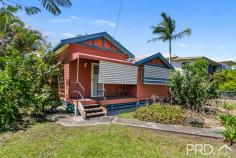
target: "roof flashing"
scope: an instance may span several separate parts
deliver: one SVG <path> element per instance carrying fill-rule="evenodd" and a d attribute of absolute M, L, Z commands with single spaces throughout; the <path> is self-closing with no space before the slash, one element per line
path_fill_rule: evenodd
<path fill-rule="evenodd" d="M 174 69 L 172 65 L 164 58 L 160 52 L 157 53 L 152 55 L 151 55 L 140 60 L 135 62 L 135 65 L 141 65 L 149 61 L 158 57 L 162 60 L 161 61 L 165 63 L 168 68 L 173 69 Z"/>

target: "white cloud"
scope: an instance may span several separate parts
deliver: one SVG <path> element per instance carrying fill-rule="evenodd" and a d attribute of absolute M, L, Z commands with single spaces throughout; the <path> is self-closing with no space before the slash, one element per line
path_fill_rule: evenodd
<path fill-rule="evenodd" d="M 83 18 L 76 16 L 73 15 L 68 18 L 62 19 L 51 19 L 50 22 L 57 23 L 65 23 L 74 21 L 78 21 L 92 24 L 94 25 L 105 26 L 115 27 L 116 25 L 116 23 L 112 21 L 103 19 L 89 19 Z"/>
<path fill-rule="evenodd" d="M 184 48 L 188 47 L 188 45 L 184 43 L 179 43 L 178 46 Z"/>
<path fill-rule="evenodd" d="M 70 16 L 71 19 L 77 20 L 81 20 L 81 18 L 77 16 Z"/>
<path fill-rule="evenodd" d="M 187 43 L 180 43 L 176 45 L 183 48 L 192 47 L 197 48 L 201 48 L 205 47 L 205 44 L 199 43 L 185 44 Z"/>
<path fill-rule="evenodd" d="M 108 20 L 95 20 L 95 22 L 94 20 L 95 24 L 100 25 L 107 25 L 113 27 L 117 26 L 115 25 L 117 24 L 113 22 Z"/>
<path fill-rule="evenodd" d="M 63 35 L 66 37 L 70 38 L 71 37 L 75 37 L 75 35 L 71 33 L 64 33 Z"/>
<path fill-rule="evenodd" d="M 69 19 L 51 19 L 50 22 L 57 23 L 62 23 L 71 22 L 73 20 Z"/>
<path fill-rule="evenodd" d="M 189 45 L 190 47 L 201 48 L 205 47 L 205 44 L 199 43 L 193 43 Z"/>

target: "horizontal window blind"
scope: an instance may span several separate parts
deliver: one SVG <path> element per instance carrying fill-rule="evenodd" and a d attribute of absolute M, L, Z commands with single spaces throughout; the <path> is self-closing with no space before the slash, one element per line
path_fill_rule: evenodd
<path fill-rule="evenodd" d="M 168 83 L 169 79 L 170 71 L 170 69 L 159 67 L 147 65 L 144 65 L 143 74 L 143 83 L 146 84 L 158 84 L 163 85 L 164 83 L 164 85 Z"/>
<path fill-rule="evenodd" d="M 137 84 L 137 72 L 138 68 L 136 66 L 121 64 L 114 63 L 110 62 L 100 61 L 99 66 L 99 76 L 98 83 L 111 84 L 129 84 L 133 85 Z"/>

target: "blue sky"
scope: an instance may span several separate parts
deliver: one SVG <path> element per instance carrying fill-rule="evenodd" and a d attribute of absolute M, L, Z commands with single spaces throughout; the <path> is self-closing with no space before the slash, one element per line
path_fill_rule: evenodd
<path fill-rule="evenodd" d="M 216 60 L 221 60 L 236 59 L 236 19 L 235 21 L 236 13 L 235 7 L 236 5 L 236 0 L 123 0 L 123 7 L 121 12 L 120 19 L 116 36 L 116 39 L 134 54 L 137 56 L 144 54 L 150 54 L 158 52 L 165 54 L 168 52 L 168 44 L 160 41 L 153 43 L 147 43 L 147 41 L 153 37 L 151 27 L 149 26 L 158 24 L 161 20 L 160 13 L 164 11 L 176 20 L 177 31 L 180 31 L 185 28 L 190 27 L 192 30 L 192 35 L 183 39 L 178 40 L 173 43 L 173 54 L 180 56 L 206 56 Z M 91 33 L 95 33 L 105 31 L 114 36 L 120 1 L 121 0 L 72 0 L 73 6 L 68 9 L 62 9 L 62 14 L 56 17 L 43 10 L 43 12 L 34 16 L 28 16 L 23 12 L 18 13 L 18 15 L 27 25 L 39 30 L 48 36 L 48 40 L 54 45 L 60 41 L 60 39 L 72 37 L 80 34 Z M 20 1 L 26 5 L 32 4 L 40 7 L 39 1 Z"/>

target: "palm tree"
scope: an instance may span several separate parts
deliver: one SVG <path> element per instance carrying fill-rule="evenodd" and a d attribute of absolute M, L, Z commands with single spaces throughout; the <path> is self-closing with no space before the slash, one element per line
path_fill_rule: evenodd
<path fill-rule="evenodd" d="M 161 16 L 163 19 L 164 20 L 155 26 L 151 26 L 151 27 L 153 30 L 153 34 L 157 35 L 157 37 L 150 40 L 147 42 L 160 40 L 164 42 L 168 41 L 169 43 L 169 62 L 171 63 L 172 44 L 172 40 L 174 40 L 182 38 L 187 35 L 191 35 L 191 30 L 192 29 L 188 28 L 178 33 L 175 33 L 176 29 L 176 21 L 169 16 L 164 13 L 165 12 L 161 13 Z"/>
<path fill-rule="evenodd" d="M 11 8 L 9 11 L 9 7 L 4 8 L 3 6 L 2 8 L 0 8 L 0 42 L 0 57 L 2 56 L 5 51 L 3 51 L 4 49 L 9 43 L 13 38 L 16 33 L 18 28 L 20 28 L 24 27 L 24 23 L 18 19 L 18 18 L 13 15 L 13 12 L 11 12 Z"/>
<path fill-rule="evenodd" d="M 26 29 L 24 24 L 18 17 L 14 16 L 14 12 L 12 12 L 11 7 L 7 6 L 9 7 L 4 7 L 0 8 L 0 54 L 0 58 L 6 54 L 6 48 L 10 46 L 12 48 L 17 48 L 18 51 L 23 55 L 29 52 L 35 51 L 40 49 L 44 41 L 41 34 L 37 31 L 35 31 L 27 28 Z"/>
<path fill-rule="evenodd" d="M 60 7 L 71 7 L 72 3 L 71 4 L 71 0 L 39 0 L 43 7 L 52 14 L 56 16 L 61 14 L 61 12 Z M 9 1 L 10 0 L 0 0 L 0 4 L 1 3 L 4 5 L 10 6 L 14 8 L 21 9 L 25 9 L 26 13 L 29 15 L 33 15 L 38 13 L 42 11 L 37 7 L 33 6 L 27 6 L 23 4 L 13 0 Z M 13 6 L 8 2 L 15 4 L 15 6 Z"/>

